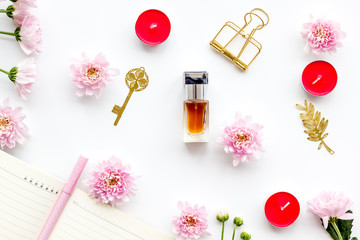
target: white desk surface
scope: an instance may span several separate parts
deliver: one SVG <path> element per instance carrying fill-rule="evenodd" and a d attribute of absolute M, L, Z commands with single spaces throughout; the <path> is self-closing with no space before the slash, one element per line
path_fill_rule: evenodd
<path fill-rule="evenodd" d="M 353 236 L 360 236 L 359 151 L 360 126 L 359 122 L 360 80 L 358 62 L 360 34 L 356 17 L 359 13 L 354 0 L 282 1 L 278 0 L 234 1 L 167 1 L 163 0 L 105 1 L 86 0 L 68 1 L 51 1 L 39 0 L 37 9 L 43 28 L 43 51 L 38 57 L 38 77 L 28 101 L 21 100 L 3 75 L 0 82 L 0 101 L 9 96 L 13 105 L 23 105 L 31 137 L 25 144 L 7 152 L 65 181 L 80 153 L 90 158 L 87 172 L 94 163 L 114 155 L 131 164 L 135 173 L 142 175 L 138 182 L 139 191 L 129 202 L 119 208 L 166 233 L 172 234 L 171 218 L 178 214 L 177 202 L 181 200 L 204 205 L 209 211 L 209 230 L 213 235 L 206 239 L 219 239 L 221 227 L 215 218 L 217 208 L 228 207 L 231 219 L 240 215 L 245 221 L 239 232 L 245 230 L 251 233 L 254 239 L 281 240 L 330 239 L 317 217 L 308 211 L 307 201 L 324 190 L 343 191 L 354 201 L 353 210 L 357 216 L 354 222 Z M 256 33 L 255 38 L 263 44 L 263 50 L 247 72 L 242 72 L 209 46 L 209 42 L 225 22 L 231 20 L 241 25 L 245 13 L 256 7 L 262 7 L 270 16 L 270 24 Z M 205 70 L 209 71 L 210 141 L 206 144 L 184 144 L 182 140 L 182 104 L 184 96 L 182 73 L 190 70 Z M 264 125 L 263 135 L 265 152 L 261 160 L 233 168 L 231 158 L 215 140 L 221 135 L 224 123 L 233 121 L 236 110 Z M 120 73 L 99 100 L 89 97 L 78 98 L 75 94 L 75 86 L 70 77 L 69 58 L 80 57 L 83 51 L 93 56 L 102 51 L 113 67 L 120 68 Z M 309 21 L 310 14 L 338 21 L 347 35 L 336 55 L 313 56 L 303 52 L 305 43 L 300 34 L 303 23 Z M 330 95 L 323 97 L 310 97 L 301 86 L 301 74 L 306 64 L 318 59 L 330 61 L 338 72 L 338 85 Z M 279 191 L 289 191 L 297 197 L 301 206 L 300 216 L 294 224 L 284 229 L 273 228 L 264 217 L 264 204 L 269 195 Z M 162 10 L 168 15 L 172 25 L 171 33 L 167 41 L 156 47 L 147 46 L 138 39 L 134 30 L 136 20 L 140 13 L 151 8 Z M 303 102 L 304 98 L 311 100 L 329 121 L 327 144 L 335 150 L 333 157 L 324 149 L 317 151 L 317 144 L 307 140 L 295 104 Z M 139 93 L 134 93 L 117 127 L 112 126 L 116 116 L 111 111 L 115 104 L 122 104 L 128 92 L 123 79 L 129 69 L 144 66 L 150 78 L 149 88 Z M 1 36 L 0 66 L 9 69 L 25 57 L 16 42 Z M 0 26 L 2 30 L 13 30 L 10 20 L 1 15 Z M 226 230 L 226 239 L 230 239 L 232 226 L 229 221 Z"/>

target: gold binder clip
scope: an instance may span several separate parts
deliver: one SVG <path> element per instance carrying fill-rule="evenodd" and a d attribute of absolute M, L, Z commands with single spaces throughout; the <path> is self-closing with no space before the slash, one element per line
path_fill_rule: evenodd
<path fill-rule="evenodd" d="M 263 10 L 259 8 L 255 8 L 244 16 L 245 23 L 242 28 L 239 27 L 234 23 L 230 21 L 226 22 L 224 26 L 221 29 L 211 41 L 210 44 L 213 48 L 221 53 L 227 57 L 239 67 L 243 70 L 247 70 L 249 66 L 261 51 L 262 45 L 256 40 L 253 37 L 256 31 L 261 29 L 268 24 L 269 20 L 268 14 Z M 260 24 L 253 28 L 249 34 L 246 33 L 245 30 L 253 20 L 253 16 L 258 18 L 261 22 Z M 258 15 L 258 11 L 265 15 L 267 20 L 265 21 Z"/>

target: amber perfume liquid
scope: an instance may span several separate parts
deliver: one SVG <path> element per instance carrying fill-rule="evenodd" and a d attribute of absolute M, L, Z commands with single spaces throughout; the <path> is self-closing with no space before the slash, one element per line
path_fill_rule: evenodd
<path fill-rule="evenodd" d="M 189 134 L 200 134 L 204 132 L 207 118 L 206 119 L 206 114 L 208 111 L 207 109 L 208 105 L 208 101 L 203 101 L 192 100 L 188 101 L 185 101 L 185 108 L 187 119 L 186 118 L 187 124 L 187 130 Z"/>
<path fill-rule="evenodd" d="M 188 100 L 184 102 L 184 129 L 185 127 L 184 135 L 184 142 L 208 142 L 208 129 L 209 123 L 208 125 L 209 111 L 209 102 L 205 100 Z"/>

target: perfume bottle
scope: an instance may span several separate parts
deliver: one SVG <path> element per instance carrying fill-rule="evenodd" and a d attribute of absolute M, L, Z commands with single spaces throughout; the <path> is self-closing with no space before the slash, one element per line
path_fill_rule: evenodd
<path fill-rule="evenodd" d="M 207 83 L 208 85 L 208 73 L 204 71 L 200 71 L 198 72 L 184 72 L 185 95 L 184 108 L 184 142 L 207 142 L 209 134 L 209 101 L 205 98 Z"/>

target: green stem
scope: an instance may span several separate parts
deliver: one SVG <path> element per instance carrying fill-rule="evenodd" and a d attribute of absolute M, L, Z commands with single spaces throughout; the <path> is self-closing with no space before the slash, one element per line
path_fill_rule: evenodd
<path fill-rule="evenodd" d="M 330 220 L 330 221 L 336 232 L 339 238 L 339 240 L 343 240 L 342 236 L 336 223 L 335 220 Z"/>
<path fill-rule="evenodd" d="M 15 36 L 15 33 L 9 32 L 0 31 L 0 34 L 11 35 L 11 36 Z"/>
<path fill-rule="evenodd" d="M 222 231 L 221 240 L 223 240 L 224 234 L 224 226 L 225 222 L 222 222 Z"/>
<path fill-rule="evenodd" d="M 0 13 L 6 13 L 8 12 L 4 9 L 0 9 Z"/>
<path fill-rule="evenodd" d="M 232 236 L 232 240 L 234 240 L 235 235 L 236 225 L 234 225 L 233 235 Z"/>
<path fill-rule="evenodd" d="M 10 74 L 10 73 L 0 68 L 0 71 L 8 75 Z"/>

